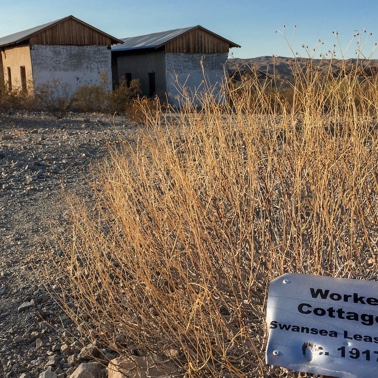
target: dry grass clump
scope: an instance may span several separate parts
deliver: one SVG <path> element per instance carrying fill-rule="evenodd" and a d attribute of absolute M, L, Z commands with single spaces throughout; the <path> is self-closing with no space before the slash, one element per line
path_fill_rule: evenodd
<path fill-rule="evenodd" d="M 100 182 L 95 185 L 96 207 L 90 208 L 75 202 L 72 215 L 72 235 L 69 243 L 62 243 L 60 257 L 53 257 L 61 275 L 58 280 L 62 292 L 57 295 L 68 314 L 77 322 L 86 337 L 126 355 L 159 355 L 175 361 L 179 371 L 194 377 L 276 377 L 280 376 L 293 377 L 297 374 L 264 365 L 266 335 L 265 308 L 268 282 L 286 272 L 307 273 L 350 278 L 377 279 L 377 246 L 378 216 L 377 183 L 378 144 L 376 123 L 378 98 L 377 81 L 368 79 L 362 84 L 371 89 L 365 96 L 356 83 L 357 78 L 322 76 L 301 71 L 293 85 L 292 104 L 286 104 L 280 96 L 272 96 L 259 81 L 244 81 L 241 86 L 228 88 L 231 105 L 220 105 L 204 94 L 200 111 L 188 105 L 176 113 L 163 112 L 156 108 L 145 111 L 145 125 L 136 141 L 124 141 L 120 150 L 111 149 L 111 158 L 100 167 Z"/>
<path fill-rule="evenodd" d="M 124 114 L 129 112 L 135 99 L 141 94 L 141 90 L 139 80 L 134 79 L 128 83 L 125 81 L 121 81 L 113 90 L 109 90 L 108 80 L 106 76 L 104 76 L 98 85 L 81 85 L 73 96 L 73 108 L 79 111 L 87 112 L 98 111 L 112 114 L 119 113 Z"/>
<path fill-rule="evenodd" d="M 0 113 L 11 113 L 17 111 L 24 110 L 31 111 L 36 109 L 36 103 L 35 98 L 26 92 L 21 90 L 17 91 L 9 91 L 8 88 L 0 88 Z"/>
<path fill-rule="evenodd" d="M 70 112 L 100 112 L 110 114 L 130 114 L 131 118 L 135 116 L 134 100 L 141 95 L 141 90 L 139 80 L 133 80 L 129 83 L 122 81 L 112 90 L 109 89 L 109 83 L 107 75 L 100 74 L 100 80 L 99 84 L 83 84 L 73 93 L 70 85 L 65 85 L 56 80 L 54 80 L 37 88 L 34 93 L 25 91 L 5 88 L 0 88 L 0 112 L 29 111 L 35 110 L 42 111 L 46 111 L 59 119 L 63 118 Z M 30 83 L 29 87 L 33 87 Z"/>

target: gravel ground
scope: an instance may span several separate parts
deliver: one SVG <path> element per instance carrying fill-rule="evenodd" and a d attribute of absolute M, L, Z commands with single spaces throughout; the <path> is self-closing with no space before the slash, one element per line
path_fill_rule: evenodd
<path fill-rule="evenodd" d="M 38 252 L 42 251 L 42 243 L 51 237 L 51 225 L 57 222 L 63 233 L 68 221 L 69 211 L 62 195 L 63 188 L 68 192 L 83 195 L 89 190 L 83 177 L 92 164 L 107 156 L 107 142 L 117 142 L 120 135 L 131 135 L 137 131 L 124 117 L 106 117 L 96 114 L 73 114 L 59 120 L 47 114 L 37 114 L 0 115 L 0 376 L 5 378 L 16 377 L 37 377 L 48 369 L 54 371 L 59 378 L 68 377 L 84 358 L 82 348 L 83 346 L 74 341 L 69 335 L 70 322 L 46 292 L 36 273 L 35 269 L 38 264 Z"/>

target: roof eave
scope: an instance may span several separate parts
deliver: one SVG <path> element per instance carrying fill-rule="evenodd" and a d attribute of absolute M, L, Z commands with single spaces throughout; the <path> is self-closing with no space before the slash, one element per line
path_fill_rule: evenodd
<path fill-rule="evenodd" d="M 0 49 L 4 49 L 5 48 L 14 46 L 15 47 L 21 45 L 29 45 L 28 40 L 29 42 L 29 37 L 27 38 L 23 38 L 19 40 L 4 44 L 0 45 Z M 25 42 L 27 43 L 24 43 Z"/>

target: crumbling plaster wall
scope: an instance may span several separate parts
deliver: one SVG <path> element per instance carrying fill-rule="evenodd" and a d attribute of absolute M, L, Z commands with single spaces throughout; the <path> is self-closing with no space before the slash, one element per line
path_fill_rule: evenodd
<path fill-rule="evenodd" d="M 31 57 L 33 68 L 33 72 L 34 86 L 36 90 L 45 86 L 52 86 L 59 89 L 62 95 L 72 95 L 80 85 L 86 84 L 90 85 L 95 84 L 95 85 L 102 84 L 105 75 L 107 82 L 107 89 L 111 90 L 111 50 L 105 46 L 82 46 L 60 45 L 33 45 L 31 48 Z"/>

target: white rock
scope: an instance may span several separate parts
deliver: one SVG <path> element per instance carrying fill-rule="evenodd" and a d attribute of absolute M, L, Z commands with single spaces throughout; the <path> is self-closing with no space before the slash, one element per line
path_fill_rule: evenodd
<path fill-rule="evenodd" d="M 43 341 L 39 338 L 38 337 L 35 341 L 35 350 L 39 350 L 43 345 Z"/>
<path fill-rule="evenodd" d="M 21 312 L 35 306 L 35 301 L 32 299 L 31 301 L 22 303 L 18 308 L 18 312 Z"/>
<path fill-rule="evenodd" d="M 106 371 L 102 364 L 91 362 L 89 363 L 81 363 L 75 371 L 71 374 L 69 378 L 106 378 Z"/>
<path fill-rule="evenodd" d="M 177 376 L 178 367 L 169 361 L 164 361 L 156 356 L 156 358 L 148 357 L 130 356 L 132 357 L 119 357 L 110 361 L 108 368 L 108 378 L 165 378 Z"/>
<path fill-rule="evenodd" d="M 39 378 L 57 378 L 57 376 L 55 372 L 53 372 L 51 366 L 47 369 L 47 370 L 39 375 Z"/>

